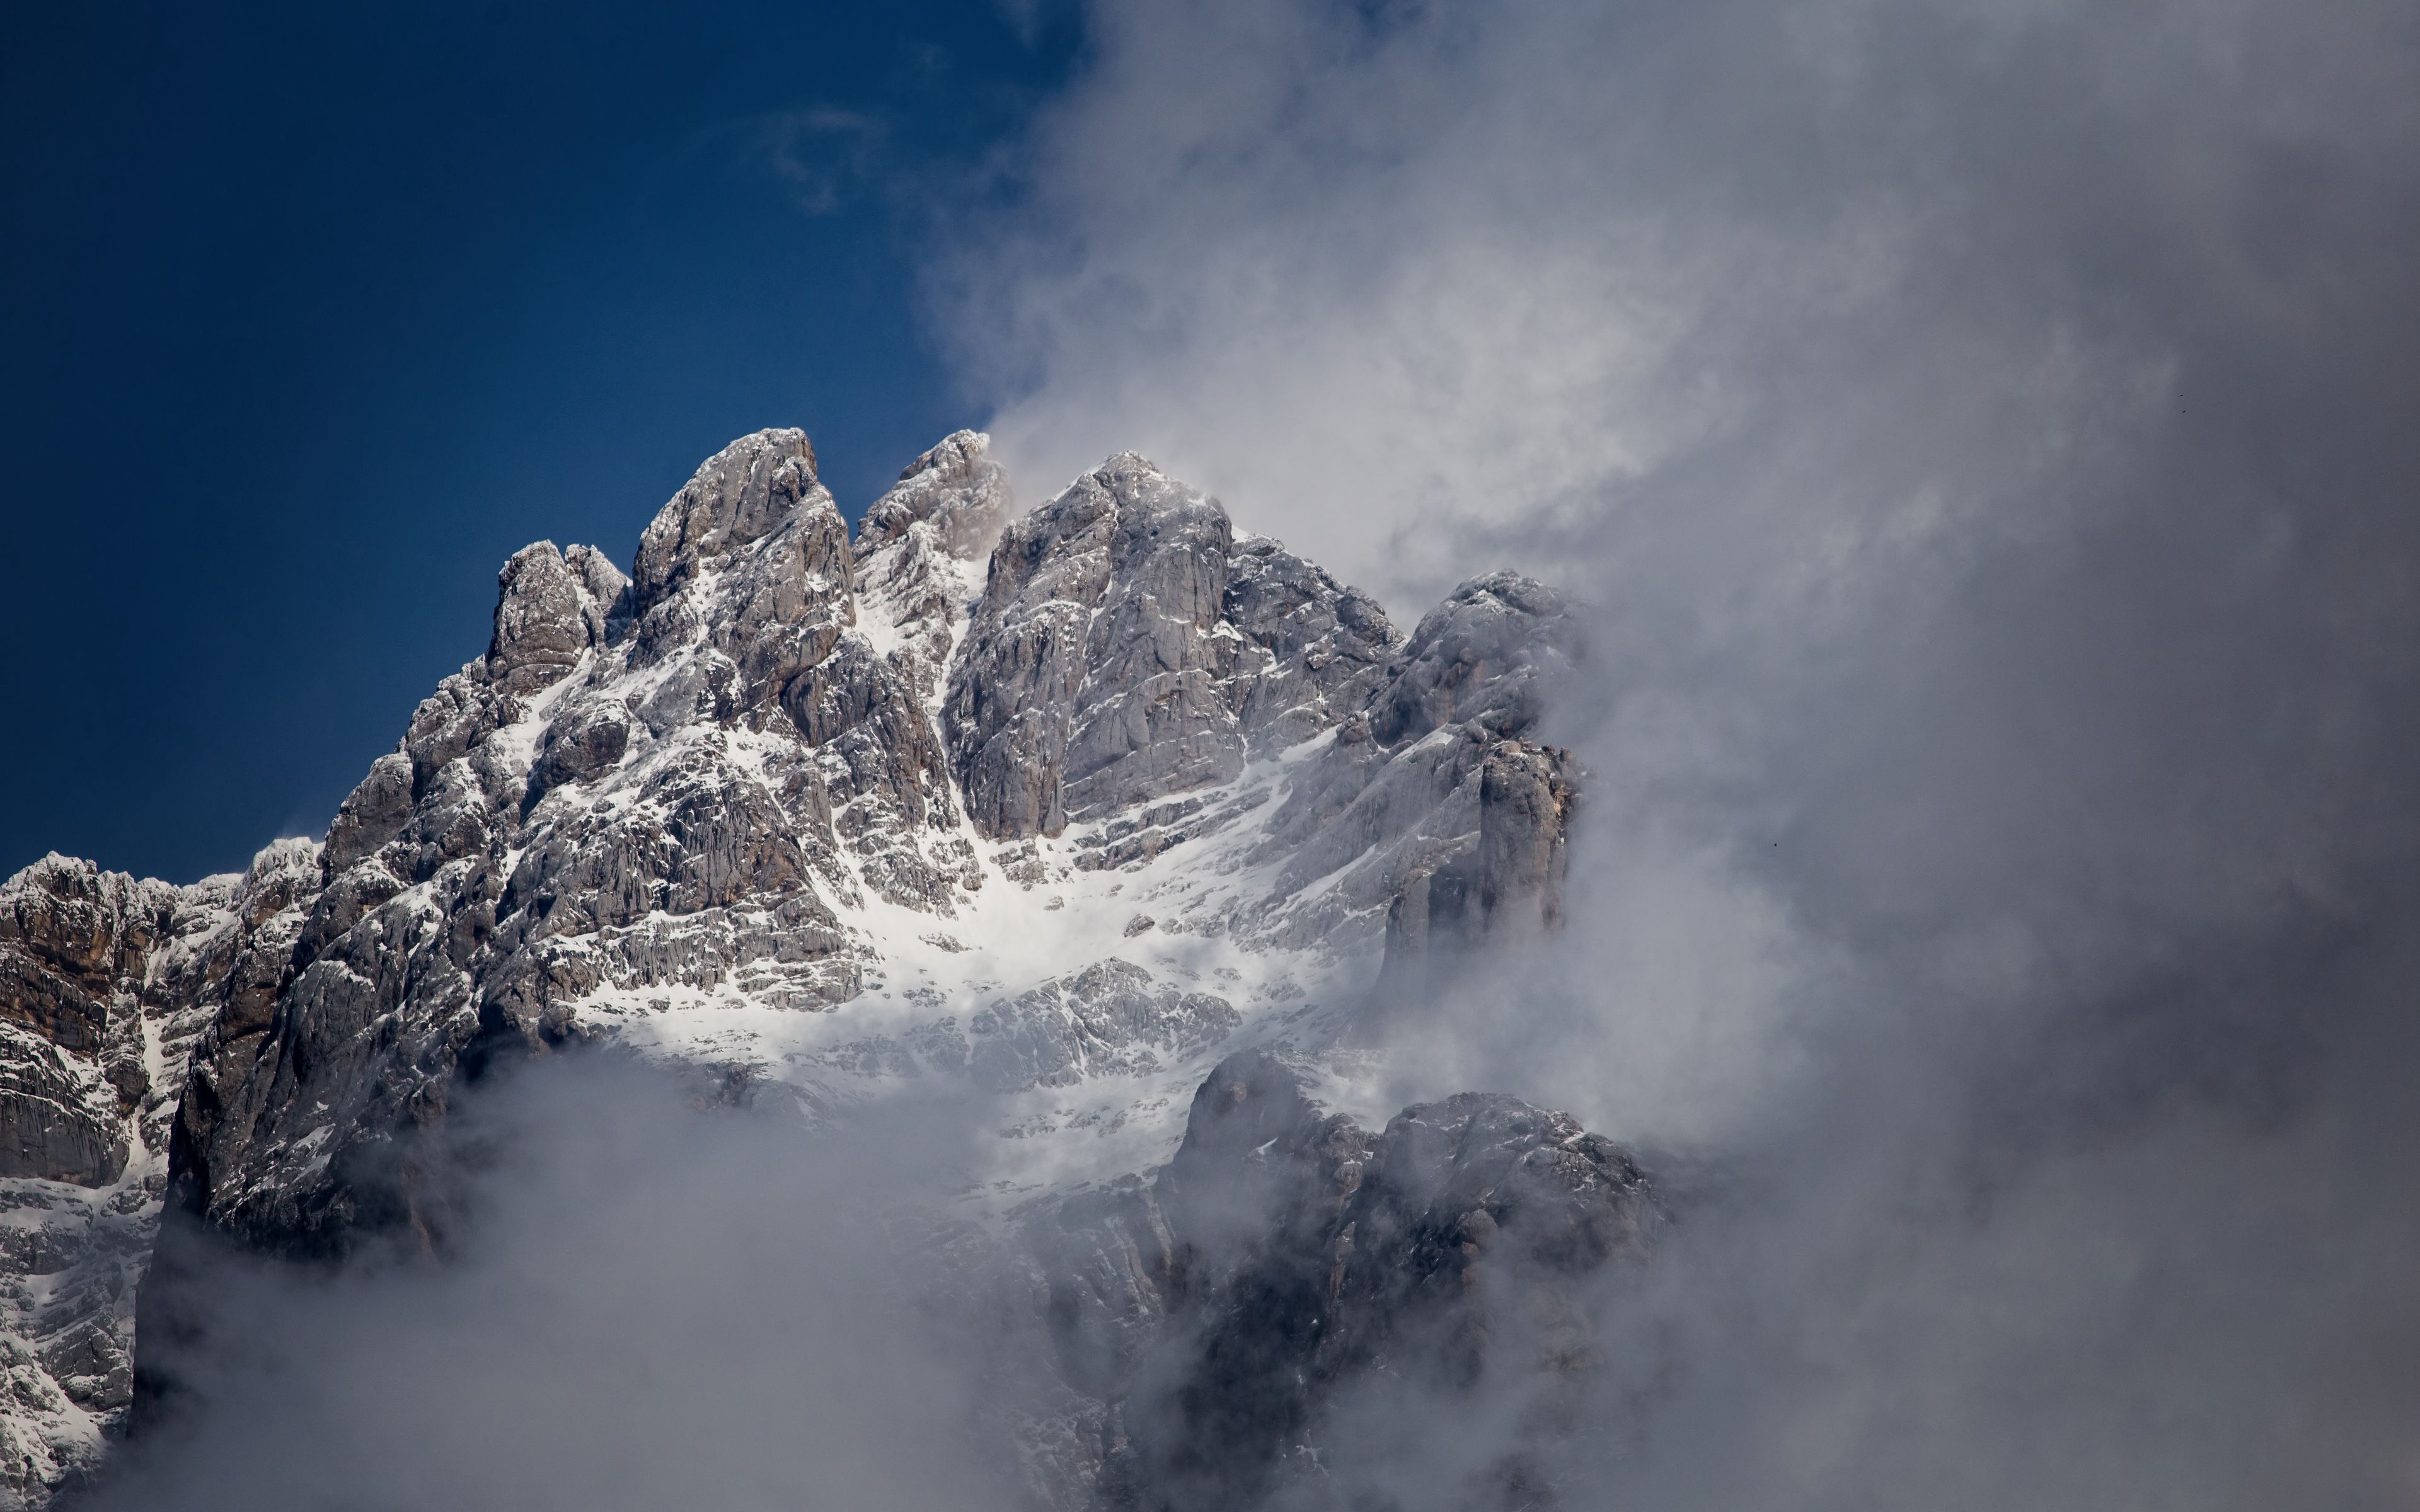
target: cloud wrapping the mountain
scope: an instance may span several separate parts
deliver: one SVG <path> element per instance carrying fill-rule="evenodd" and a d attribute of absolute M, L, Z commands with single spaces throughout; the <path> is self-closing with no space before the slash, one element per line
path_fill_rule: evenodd
<path fill-rule="evenodd" d="M 1592 768 L 1560 955 L 1480 966 L 1404 1036 L 1377 1107 L 1472 1085 L 1505 1088 L 1639 1139 L 1715 1153 L 1711 1190 L 1648 1287 L 1608 1299 L 1604 1458 L 1567 1464 L 1575 1505 L 2395 1505 L 2420 1481 L 2402 1427 L 2420 1401 L 2420 1299 L 2407 1275 L 2420 1121 L 2392 1068 L 2412 1063 L 2420 810 L 2420 430 L 2410 424 L 2420 294 L 2405 265 L 2420 232 L 2420 26 L 2394 6 L 1978 4 L 1333 6 L 1100 7 L 1092 70 L 1036 128 L 1016 209 L 963 239 L 934 285 L 1012 467 L 1052 479 L 1126 444 L 1223 496 L 1237 517 L 1411 609 L 1463 575 L 1508 562 L 1584 594 L 1598 609 L 1590 664 L 1549 724 Z M 1466 1398 L 1396 1407 L 1362 1468 L 1400 1490 L 1445 1461 L 1489 1464 L 1506 1415 Z"/>
<path fill-rule="evenodd" d="M 728 1103 L 729 1088 L 600 1056 L 546 1062 L 464 1091 L 430 1167 L 457 1172 L 442 1234 L 370 1235 L 344 1267 L 295 1266 L 220 1250 L 185 1279 L 205 1330 L 196 1345 L 155 1360 L 178 1384 L 162 1426 L 136 1438 L 91 1502 L 100 1507 L 618 1508 L 863 1506 L 945 1509 L 1001 1504 L 1015 1494 L 996 1416 L 1034 1348 L 1014 1335 L 1018 1312 L 984 1288 L 1005 1276 L 933 1196 L 964 1189 L 965 1103 L 908 1095 L 820 1134 L 780 1094 Z"/>

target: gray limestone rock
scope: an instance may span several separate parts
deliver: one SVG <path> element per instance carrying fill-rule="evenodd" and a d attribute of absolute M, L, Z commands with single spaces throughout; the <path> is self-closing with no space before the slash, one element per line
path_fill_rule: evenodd
<path fill-rule="evenodd" d="M 1013 494 L 1003 469 L 989 455 L 989 436 L 963 429 L 949 436 L 905 469 L 897 484 L 865 512 L 856 545 L 861 558 L 905 538 L 918 522 L 931 525 L 935 545 L 949 556 L 979 560 L 991 549 L 1013 507 Z"/>
<path fill-rule="evenodd" d="M 116 1103 L 90 1062 L 68 1055 L 54 1044 L 9 1026 L 0 1027 L 0 1179 L 29 1177 L 95 1188 L 110 1185 L 124 1169 L 129 1152 L 128 1130 Z"/>
<path fill-rule="evenodd" d="M 914 687 L 920 706 L 935 702 L 972 596 L 971 568 L 991 552 L 1014 501 L 1005 473 L 988 455 L 988 437 L 961 430 L 919 458 L 861 520 L 855 547 L 858 595 L 891 622 L 898 643 L 888 654 Z"/>
<path fill-rule="evenodd" d="M 1520 741 L 1498 741 L 1491 747 L 1480 773 L 1476 843 L 1413 868 L 1389 904 L 1381 987 L 1388 994 L 1416 986 L 1432 963 L 1440 964 L 1486 945 L 1514 943 L 1560 928 L 1562 884 L 1577 802 L 1578 767 L 1570 751 Z"/>
<path fill-rule="evenodd" d="M 0 899 L 0 1020 L 24 1027 L 39 1041 L 74 1053 L 96 1054 L 105 1041 L 114 995 L 125 979 L 139 974 L 143 961 L 163 922 L 160 915 L 171 904 L 158 891 L 83 863 L 54 856 L 10 878 Z"/>
<path fill-rule="evenodd" d="M 1582 653 L 1578 621 L 1559 593 L 1518 573 L 1497 572 L 1465 582 L 1419 622 L 1370 706 L 1373 738 L 1386 747 L 1412 741 L 1448 723 L 1474 723 L 1499 737 L 1518 736 L 1534 724 L 1547 694 Z"/>
<path fill-rule="evenodd" d="M 585 593 L 582 611 L 590 645 L 604 646 L 615 638 L 615 631 L 630 618 L 630 581 L 600 548 L 587 545 L 573 545 L 564 552 L 566 564 L 578 578 Z"/>
<path fill-rule="evenodd" d="M 1550 931 L 1561 925 L 1561 888 L 1568 863 L 1569 840 L 1577 802 L 1579 768 L 1570 750 L 1506 740 L 1494 747 L 1481 772 L 1479 844 L 1475 853 L 1476 892 L 1483 929 L 1493 933 Z"/>
<path fill-rule="evenodd" d="M 625 708 L 607 702 L 585 706 L 550 724 L 525 787 L 524 807 L 535 806 L 550 789 L 596 777 L 620 762 L 629 744 L 630 722 Z"/>
<path fill-rule="evenodd" d="M 1439 876 L 1449 908 L 1464 872 L 1454 869 L 1479 843 L 1484 765 L 1496 746 L 1530 729 L 1552 688 L 1582 650 L 1573 612 L 1558 592 L 1516 574 L 1498 573 L 1466 582 L 1428 616 L 1388 663 L 1363 709 L 1339 722 L 1330 740 L 1298 774 L 1268 826 L 1256 859 L 1280 862 L 1279 893 L 1288 897 L 1318 879 L 1339 877 L 1316 907 L 1286 917 L 1286 937 L 1340 937 L 1363 929 L 1373 912 L 1419 929 L 1420 918 L 1402 913 L 1407 894 L 1417 917 Z"/>
<path fill-rule="evenodd" d="M 783 527 L 819 493 L 829 502 L 817 479 L 814 450 L 804 432 L 794 428 L 763 430 L 734 441 L 702 465 L 695 475 L 657 516 L 642 535 L 632 578 L 633 611 L 644 615 L 699 573 Z"/>
<path fill-rule="evenodd" d="M 1227 780 L 1241 771 L 1244 751 L 1239 723 L 1219 689 L 1225 646 L 1217 635 L 1224 605 L 1233 529 L 1218 503 L 1166 478 L 1140 457 L 1125 453 L 1082 482 L 1103 488 L 1115 503 L 1108 535 L 1109 589 L 1084 637 L 1085 674 L 1074 701 L 1063 776 L 1063 802 L 1072 820 L 1103 817 L 1127 806 Z"/>
<path fill-rule="evenodd" d="M 1337 582 L 1330 575 L 1267 538 L 1240 539 L 1234 547 L 1223 609 L 1224 618 L 1249 646 L 1231 679 L 1229 699 L 1256 753 L 1270 753 L 1309 738 L 1365 708 L 1383 678 L 1399 640 L 1380 605 L 1367 595 Z"/>
<path fill-rule="evenodd" d="M 399 750 L 378 759 L 365 778 L 341 805 L 326 835 L 325 860 L 331 871 L 340 871 L 373 854 L 402 832 L 412 817 L 414 764 L 411 756 Z"/>
<path fill-rule="evenodd" d="M 510 558 L 499 574 L 500 596 L 486 666 L 489 678 L 501 689 L 515 696 L 535 693 L 567 675 L 602 636 L 604 614 L 594 602 L 582 574 L 568 563 L 551 540 L 529 545 Z"/>
<path fill-rule="evenodd" d="M 1076 699 L 1084 680 L 1086 632 L 1110 584 L 1109 544 L 1115 527 L 1116 501 L 1108 486 L 1094 474 L 1008 527 L 992 551 L 985 587 L 949 673 L 944 732 L 970 822 L 988 839 L 1058 834 L 1065 827 L 1064 765 Z"/>
<path fill-rule="evenodd" d="M 101 1446 L 121 1428 L 130 1400 L 135 1286 L 149 1260 L 176 1093 L 193 1043 L 222 1000 L 249 982 L 234 970 L 237 935 L 265 892 L 318 882 L 317 847 L 281 841 L 247 877 L 216 877 L 181 889 L 53 856 L 0 884 L 0 1364 L 10 1387 L 0 1402 L 0 1505 L 39 1506 L 61 1482 L 90 1471 Z"/>
<path fill-rule="evenodd" d="M 415 800 L 436 772 L 481 746 L 499 728 L 517 721 L 524 710 L 514 697 L 487 684 L 484 663 L 474 663 L 441 681 L 437 689 L 415 709 L 399 748 L 411 762 L 413 796 Z"/>
<path fill-rule="evenodd" d="M 769 430 L 739 440 L 707 462 L 646 529 L 630 581 L 590 548 L 528 548 L 504 567 L 489 657 L 442 683 L 332 825 L 324 886 L 238 956 L 228 994 L 183 1083 L 170 1196 L 178 1214 L 277 1254 L 338 1254 L 382 1227 L 428 1225 L 418 1132 L 442 1119 L 450 1085 L 506 1054 L 536 1053 L 586 1036 L 581 1007 L 601 995 L 677 986 L 812 1009 L 853 995 L 859 970 L 831 904 L 865 884 L 939 910 L 965 856 L 946 775 L 913 683 L 855 635 L 851 545 L 800 432 Z"/>
<path fill-rule="evenodd" d="M 939 741 L 921 704 L 915 662 L 897 654 L 880 656 L 861 639 L 840 641 L 829 657 L 792 683 L 783 698 L 784 709 L 818 757 L 818 769 L 831 803 L 830 825 L 834 840 L 859 859 L 865 885 L 894 903 L 948 916 L 953 887 L 979 888 L 982 874 L 964 841 L 929 832 L 954 828 L 957 813 Z"/>
<path fill-rule="evenodd" d="M 945 726 L 953 763 L 976 828 L 991 839 L 1020 840 L 1233 779 L 1241 771 L 1249 741 L 1270 751 L 1307 738 L 1357 709 L 1382 676 L 1394 636 L 1378 606 L 1269 541 L 1236 542 L 1223 507 L 1130 454 L 1117 455 L 1006 530 L 993 552 L 985 591 L 950 673 Z"/>

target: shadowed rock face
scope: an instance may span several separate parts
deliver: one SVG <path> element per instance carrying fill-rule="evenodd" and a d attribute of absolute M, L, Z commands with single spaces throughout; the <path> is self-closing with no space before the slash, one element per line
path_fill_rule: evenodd
<path fill-rule="evenodd" d="M 504 563 L 487 654 L 439 683 L 338 810 L 322 844 L 280 841 L 249 872 L 180 889 L 46 862 L 0 892 L 0 1180 L 39 1186 L 49 1217 L 22 1239 L 0 1210 L 0 1272 L 106 1251 L 116 1283 L 22 1337 L 55 1364 L 60 1423 L 101 1423 L 163 1386 L 163 1351 L 198 1338 L 188 1247 L 201 1236 L 287 1257 L 340 1257 L 380 1232 L 434 1244 L 449 1220 L 439 1133 L 460 1088 L 501 1062 L 606 1038 L 711 1073 L 781 1078 L 827 1109 L 884 1077 L 953 1076 L 971 1098 L 1131 1087 L 1128 1103 L 1067 1127 L 1169 1127 L 1190 1087 L 1237 1043 L 1332 1039 L 1368 982 L 1383 928 L 1391 958 L 1553 926 L 1577 768 L 1528 736 L 1556 676 L 1580 651 L 1561 598 L 1514 574 L 1474 579 L 1401 640 L 1378 604 L 1270 540 L 1237 535 L 1219 503 L 1125 453 L 1020 518 L 985 436 L 957 432 L 914 461 L 851 534 L 799 430 L 745 436 L 708 459 L 644 530 L 628 578 L 593 547 L 535 543 Z M 1126 1405 L 1259 1481 L 1267 1443 L 1318 1419 L 1327 1382 L 1352 1374 L 1383 1313 L 1427 1317 L 1430 1291 L 1391 1289 L 1398 1260 L 1423 1276 L 1464 1273 L 1408 1237 L 1366 1274 L 1345 1233 L 1429 1231 L 1425 1207 L 1350 1208 L 1388 1140 L 1311 1113 L 1282 1066 L 1232 1061 L 1212 1078 L 1173 1165 L 1068 1199 L 1032 1275 L 1059 1352 L 1047 1503 L 1081 1505 L 1102 1474 L 1178 1505 L 1218 1478 Z M 1210 1375 L 1172 1397 L 1134 1372 L 1232 1294 L 1249 1316 L 1283 1319 L 1328 1272 L 1317 1350 L 1282 1366 L 1311 1384 L 1238 1397 L 1281 1340 L 1246 1329 L 1204 1357 Z M 879 1026 L 830 1040 L 764 1025 L 854 1005 Z M 1064 888 L 1111 915 L 1065 933 L 1066 954 L 1018 949 L 1054 935 Z M 145 1250 L 141 1369 L 120 1371 Z M 39 1491 L 75 1455 L 45 1449 L 20 1479 Z M 937 957 L 1006 961 L 931 987 Z M 51 1421 L 0 1405 L 0 1431 Z M 1435 1113 L 1475 1129 L 1494 1113 Z"/>
<path fill-rule="evenodd" d="M 1179 1151 L 1151 1182 L 1044 1203 L 1026 1218 L 1026 1242 L 1047 1287 L 1058 1370 L 1070 1388 L 1104 1400 L 1108 1454 L 1094 1505 L 1156 1509 L 1247 1508 L 1284 1494 L 1292 1504 L 1326 1505 L 1321 1476 L 1331 1401 L 1378 1368 L 1424 1391 L 1470 1390 L 1487 1371 L 1583 1369 L 1591 1347 L 1578 1293 L 1607 1267 L 1643 1262 L 1664 1218 L 1649 1181 L 1627 1153 L 1562 1116 L 1502 1096 L 1467 1094 L 1406 1109 L 1374 1135 L 1312 1103 L 1295 1072 L 1265 1053 L 1249 1051 L 1222 1061 L 1197 1092 Z"/>
<path fill-rule="evenodd" d="M 38 1505 L 60 1481 L 92 1468 L 132 1401 L 135 1288 L 151 1255 L 170 1125 L 193 1042 L 214 1015 L 256 1012 L 264 985 L 243 945 L 248 934 L 277 932 L 300 872 L 317 879 L 317 846 L 287 841 L 264 852 L 248 875 L 211 878 L 186 888 L 136 879 L 54 855 L 0 884 L 0 1352 L 10 1389 L 0 1408 L 0 1505 Z"/>
<path fill-rule="evenodd" d="M 175 926 L 177 890 L 54 857 L 12 877 L 0 896 L 0 1025 L 13 1053 L 0 1066 L 0 1178 L 34 1177 L 94 1188 L 114 1182 L 127 1161 L 130 1136 L 124 1119 L 149 1086 L 142 1051 L 140 995 L 153 949 Z"/>
<path fill-rule="evenodd" d="M 1479 773 L 1478 835 L 1475 845 L 1412 871 L 1388 906 L 1383 977 L 1390 992 L 1420 988 L 1432 965 L 1443 965 L 1483 946 L 1512 944 L 1559 929 L 1568 841 L 1577 804 L 1578 765 L 1568 750 L 1504 740 L 1492 745 Z"/>
<path fill-rule="evenodd" d="M 1462 722 L 1501 736 L 1515 736 L 1533 726 L 1555 682 L 1580 654 L 1578 625 L 1561 594 L 1515 573 L 1500 572 L 1468 580 L 1421 620 L 1398 657 L 1384 691 L 1370 705 L 1372 735 L 1383 747 L 1417 740 L 1442 727 Z"/>

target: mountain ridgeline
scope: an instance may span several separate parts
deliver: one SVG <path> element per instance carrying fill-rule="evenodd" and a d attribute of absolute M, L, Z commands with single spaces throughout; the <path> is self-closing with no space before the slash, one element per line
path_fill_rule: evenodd
<path fill-rule="evenodd" d="M 180 1358 L 209 1348 L 206 1249 L 335 1265 L 368 1244 L 415 1246 L 445 1264 L 448 1110 L 510 1067 L 584 1047 L 625 1054 L 829 1124 L 906 1088 L 948 1088 L 996 1127 L 978 1172 L 1004 1192 L 985 1224 L 1040 1341 L 1014 1496 L 1045 1508 L 1324 1505 L 1322 1438 L 1337 1391 L 1416 1359 L 1461 1380 L 1512 1286 L 1526 1316 L 1591 1274 L 1643 1258 L 1661 1220 L 1659 1199 L 1630 1156 L 1559 1115 L 1476 1094 L 1404 1110 L 1374 1134 L 1327 1108 L 1369 1039 L 1373 1003 L 1416 995 L 1450 958 L 1518 948 L 1556 927 L 1582 773 L 1571 754 L 1530 739 L 1559 680 L 1582 653 L 1579 618 L 1555 589 L 1508 572 L 1470 579 L 1403 634 L 1375 601 L 1268 539 L 1237 532 L 1219 502 L 1123 454 L 1022 514 L 983 435 L 958 432 L 916 460 L 851 532 L 797 429 L 749 435 L 707 460 L 644 530 L 627 573 L 596 548 L 535 543 L 504 563 L 488 653 L 438 684 L 317 841 L 279 840 L 243 872 L 176 887 L 52 856 L 0 886 L 1 1489 L 29 1507 L 102 1464 L 118 1434 L 178 1411 Z M 1585 1371 L 1576 1322 L 1538 1345 L 1539 1370 Z M 1487 1496 L 1542 1505 L 1513 1471 Z"/>

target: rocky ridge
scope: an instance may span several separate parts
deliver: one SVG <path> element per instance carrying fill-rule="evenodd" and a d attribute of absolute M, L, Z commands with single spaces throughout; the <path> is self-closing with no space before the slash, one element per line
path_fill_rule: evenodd
<path fill-rule="evenodd" d="M 420 1149 L 458 1088 L 498 1061 L 595 1041 L 792 1088 L 814 1106 L 841 1109 L 900 1080 L 954 1076 L 995 1102 L 1003 1136 L 985 1180 L 1005 1206 L 1044 1196 L 1026 1151 L 1049 1145 L 1053 1188 L 1185 1161 L 1179 1113 L 1220 1057 L 1254 1049 L 1306 1055 L 1337 1038 L 1379 972 L 1416 973 L 1437 953 L 1553 928 L 1579 774 L 1570 755 L 1528 739 L 1555 680 L 1581 652 L 1575 615 L 1553 589 L 1508 573 L 1472 579 L 1402 637 L 1376 603 L 1267 539 L 1237 534 L 1221 505 L 1125 453 L 1020 517 L 985 437 L 961 431 L 916 460 L 851 533 L 796 429 L 749 435 L 710 458 L 645 529 L 627 576 L 595 548 L 535 543 L 504 564 L 488 653 L 443 680 L 340 808 L 322 844 L 281 841 L 244 875 L 175 889 L 48 861 L 8 883 L 7 898 L 87 897 L 110 944 L 36 907 L 0 944 L 9 1002 L 0 1116 L 21 1130 L 24 1180 L 124 1211 L 129 1282 L 161 1203 L 170 1212 L 141 1334 L 174 1331 L 175 1233 L 202 1232 L 287 1257 L 342 1255 L 366 1235 L 434 1227 Z M 93 1443 L 125 1408 L 116 1384 L 78 1411 Z M 20 1477 L 32 1497 L 86 1451 L 59 1451 Z M 122 1286 L 107 1322 L 123 1353 L 128 1310 Z M 1085 1464 L 1123 1464 L 1113 1433 Z"/>

